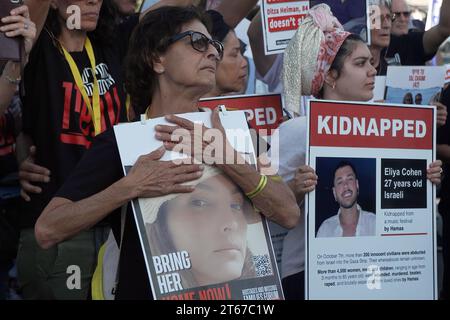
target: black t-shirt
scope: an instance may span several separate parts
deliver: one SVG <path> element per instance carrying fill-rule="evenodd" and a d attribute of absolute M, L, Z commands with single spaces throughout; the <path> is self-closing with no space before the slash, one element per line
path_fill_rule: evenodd
<path fill-rule="evenodd" d="M 86 151 L 76 168 L 55 196 L 65 198 L 75 202 L 91 196 L 105 189 L 123 177 L 123 170 L 117 145 L 113 129 L 109 129 L 96 137 L 90 149 Z M 130 205 L 128 205 L 127 210 L 120 258 L 119 271 L 119 283 L 116 292 L 116 299 L 152 299 L 151 289 L 149 283 L 143 254 L 134 217 Z M 121 230 L 120 208 L 109 215 L 112 228 L 116 239 L 120 239 Z"/>
<path fill-rule="evenodd" d="M 15 139 L 17 133 L 19 132 L 20 128 L 17 127 L 17 121 L 20 125 L 21 102 L 20 99 L 16 94 L 13 98 L 10 104 L 4 113 L 5 114 L 0 115 L 0 179 L 7 175 L 18 171 L 17 163 L 14 151 Z"/>
<path fill-rule="evenodd" d="M 409 32 L 408 34 L 400 36 L 391 35 L 389 47 L 381 52 L 380 65 L 378 69 L 378 75 L 386 75 L 388 65 L 401 66 L 419 66 L 423 65 L 432 58 L 436 54 L 426 55 L 423 43 L 424 32 Z"/>
<path fill-rule="evenodd" d="M 450 163 L 444 163 L 444 177 L 441 185 L 440 196 L 439 211 L 444 214 L 446 217 L 449 212 L 450 214 Z M 450 119 L 448 119 L 445 125 L 437 130 L 437 144 L 443 144 L 450 145 Z M 449 108 L 450 106 L 450 86 L 444 90 L 441 98 L 441 102 Z"/>
<path fill-rule="evenodd" d="M 34 144 L 37 148 L 36 163 L 47 168 L 51 171 L 51 178 L 49 183 L 38 184 L 43 190 L 41 194 L 32 194 L 30 203 L 23 202 L 22 215 L 22 228 L 28 228 L 33 227 L 39 215 L 76 165 L 84 153 L 90 146 L 94 137 L 94 129 L 89 112 L 76 85 L 68 64 L 63 55 L 57 47 L 49 33 L 43 29 L 30 55 L 30 60 L 25 71 L 25 89 L 23 119 L 23 131 L 31 137 Z M 122 65 L 132 30 L 138 22 L 137 14 L 117 27 L 114 42 L 110 46 L 92 43 L 96 60 L 95 72 L 99 84 L 102 131 L 116 124 L 127 120 L 126 103 L 126 97 L 123 84 Z M 91 66 L 85 49 L 81 52 L 75 52 L 71 54 L 79 69 L 87 92 L 91 96 L 93 79 Z"/>

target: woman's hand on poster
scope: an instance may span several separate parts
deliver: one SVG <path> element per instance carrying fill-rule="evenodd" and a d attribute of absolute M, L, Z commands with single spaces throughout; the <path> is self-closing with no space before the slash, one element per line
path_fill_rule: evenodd
<path fill-rule="evenodd" d="M 203 166 L 196 164 L 178 164 L 171 161 L 159 161 L 166 151 L 163 146 L 158 149 L 146 155 L 140 156 L 130 171 L 124 179 L 125 185 L 131 192 L 131 198 L 143 197 L 144 198 L 156 197 L 174 193 L 189 193 L 194 190 L 194 186 L 182 185 L 184 183 L 195 180 L 201 177 L 203 173 Z"/>
<path fill-rule="evenodd" d="M 214 164 L 235 163 L 236 153 L 227 140 L 225 132 L 220 120 L 218 107 L 211 114 L 212 129 L 201 124 L 193 123 L 192 121 L 173 115 L 166 116 L 166 120 L 175 125 L 159 125 L 155 127 L 156 132 L 155 137 L 159 140 L 164 142 L 164 147 L 168 150 L 177 151 L 191 156 L 198 161 L 211 165 Z M 217 153 L 219 148 L 222 149 L 222 154 Z M 234 157 L 229 162 L 226 157 Z"/>
<path fill-rule="evenodd" d="M 318 181 L 318 177 L 315 173 L 314 169 L 307 165 L 303 165 L 298 168 L 293 180 L 289 184 L 291 188 L 296 196 L 298 201 L 302 201 L 307 193 L 314 191 Z"/>
<path fill-rule="evenodd" d="M 443 173 L 442 165 L 442 161 L 440 160 L 436 160 L 430 164 L 428 169 L 427 170 L 427 179 L 431 181 L 433 184 L 438 185 L 441 183 L 442 171 Z"/>
<path fill-rule="evenodd" d="M 35 23 L 30 20 L 30 18 L 28 6 L 24 5 L 19 7 L 12 10 L 9 16 L 2 18 L 1 22 L 5 24 L 0 29 L 1 32 L 4 32 L 7 37 L 13 37 L 22 36 L 24 39 L 24 43 L 25 53 L 27 57 L 31 51 L 37 32 Z"/>

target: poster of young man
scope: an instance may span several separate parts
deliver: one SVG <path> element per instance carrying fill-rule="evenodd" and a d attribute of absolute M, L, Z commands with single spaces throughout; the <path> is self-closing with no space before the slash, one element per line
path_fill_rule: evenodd
<path fill-rule="evenodd" d="M 427 168 L 435 160 L 435 107 L 341 102 L 311 100 L 308 114 L 309 130 L 307 143 L 308 163 L 315 171 L 319 178 L 315 191 L 310 193 L 306 201 L 307 218 L 306 255 L 306 298 L 314 299 L 437 299 L 436 263 L 435 188 L 426 178 Z"/>
<path fill-rule="evenodd" d="M 153 198 L 140 198 L 133 201 L 133 210 L 143 250 L 153 295 L 156 300 L 260 300 L 283 299 L 282 291 L 266 221 L 256 210 L 238 186 L 220 170 L 213 166 L 206 165 L 200 178 L 185 184 L 195 187 L 192 192 L 174 194 Z M 169 124 L 162 118 L 115 126 L 115 133 L 125 175 L 139 156 L 160 147 L 161 143 L 154 138 L 154 125 L 159 124 Z M 232 147 L 247 158 L 255 156 L 244 112 L 240 111 L 229 111 L 221 114 L 221 121 L 227 133 L 227 138 Z M 196 123 L 211 127 L 209 112 L 179 115 Z M 172 151 L 165 154 L 161 160 L 192 160 L 177 152 Z M 132 137 L 150 137 L 144 140 Z"/>
<path fill-rule="evenodd" d="M 445 82 L 445 75 L 446 71 L 445 66 L 434 67 L 432 66 L 416 66 L 412 67 L 402 66 L 389 66 L 387 70 L 386 83 L 386 97 L 385 101 L 389 103 L 411 104 L 420 105 L 429 105 L 436 101 L 439 101 L 438 96 L 440 93 Z"/>

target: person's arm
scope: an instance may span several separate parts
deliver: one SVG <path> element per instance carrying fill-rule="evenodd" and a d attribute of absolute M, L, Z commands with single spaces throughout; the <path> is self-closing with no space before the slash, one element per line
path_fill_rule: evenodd
<path fill-rule="evenodd" d="M 440 160 L 446 164 L 450 164 L 450 145 L 446 144 L 437 144 L 436 147 L 437 156 Z"/>
<path fill-rule="evenodd" d="M 255 6 L 258 2 L 258 0 L 223 0 L 219 5 L 216 10 L 217 11 L 222 14 L 224 20 L 227 25 L 232 29 L 236 28 L 236 27 L 249 13 Z"/>
<path fill-rule="evenodd" d="M 38 244 L 43 248 L 49 248 L 58 243 L 75 235 L 81 231 L 90 228 L 100 221 L 113 211 L 133 199 L 140 197 L 146 198 L 157 197 L 172 193 L 188 193 L 193 191 L 195 187 L 183 185 L 183 183 L 197 179 L 202 175 L 202 166 L 196 165 L 176 165 L 171 162 L 159 160 L 165 152 L 164 148 L 159 148 L 149 154 L 141 156 L 126 176 L 117 180 L 101 191 L 75 202 L 62 197 L 54 197 L 41 214 L 35 226 L 35 233 Z M 92 148 L 86 152 L 93 153 L 86 154 L 78 165 L 77 170 L 74 174 L 76 177 L 89 175 L 90 179 L 98 179 L 102 175 L 114 180 L 115 162 L 111 159 L 112 164 L 105 167 L 105 162 L 103 158 L 110 157 L 105 151 L 101 156 L 98 152 L 92 152 Z M 78 184 L 75 189 L 83 189 L 85 184 L 94 184 L 89 181 L 83 180 L 82 185 Z M 62 187 L 70 190 L 71 182 L 70 177 Z M 99 170 L 104 170 L 101 174 L 95 173 Z M 101 153 L 106 149 L 99 149 Z"/>
<path fill-rule="evenodd" d="M 101 192 L 85 199 L 74 202 L 68 199 L 60 197 L 53 197 L 40 216 L 35 226 L 35 231 L 36 239 L 40 247 L 46 249 L 50 248 L 56 244 L 77 234 L 83 230 L 89 229 L 104 218 L 113 211 L 126 203 L 133 198 L 129 189 L 124 187 L 124 180 L 119 181 Z"/>
<path fill-rule="evenodd" d="M 31 22 L 32 21 L 35 23 L 36 27 L 36 37 L 35 39 L 39 38 L 39 36 L 45 24 L 52 0 L 25 0 L 24 2 L 29 8 Z"/>
<path fill-rule="evenodd" d="M 439 47 L 450 35 L 450 0 L 443 0 L 442 5 L 440 11 L 440 15 L 439 24 L 424 33 L 423 40 L 424 51 L 427 56 L 434 55 L 437 51 Z"/>
<path fill-rule="evenodd" d="M 24 65 L 27 63 L 29 54 L 36 36 L 36 26 L 30 19 L 29 10 L 27 6 L 22 6 L 13 10 L 14 15 L 2 18 L 2 22 L 4 25 L 0 28 L 0 32 L 4 33 L 7 37 L 23 37 L 25 50 Z M 0 115 L 3 114 L 9 105 L 16 91 L 17 91 L 19 82 L 21 77 L 21 63 L 19 62 L 8 61 L 0 75 Z M 26 29 L 23 27 L 26 23 Z"/>
<path fill-rule="evenodd" d="M 8 61 L 5 66 L 1 75 L 0 76 L 0 116 L 4 113 L 10 104 L 13 97 L 18 87 L 18 83 L 14 83 L 20 79 L 20 64 L 14 62 Z"/>
<path fill-rule="evenodd" d="M 288 229 L 293 228 L 297 225 L 300 214 L 300 210 L 297 204 L 295 196 L 289 187 L 280 179 L 274 179 L 268 177 L 266 187 L 251 200 L 254 206 L 262 212 L 267 218 Z M 217 167 L 221 169 L 224 173 L 246 193 L 252 192 L 259 184 L 261 177 L 260 173 L 255 170 L 250 164 L 217 164 Z"/>
<path fill-rule="evenodd" d="M 259 12 L 252 20 L 247 33 L 249 38 L 253 56 L 256 68 L 259 74 L 264 77 L 270 69 L 275 61 L 277 55 L 265 55 L 264 43 L 261 16 L 261 12 Z"/>

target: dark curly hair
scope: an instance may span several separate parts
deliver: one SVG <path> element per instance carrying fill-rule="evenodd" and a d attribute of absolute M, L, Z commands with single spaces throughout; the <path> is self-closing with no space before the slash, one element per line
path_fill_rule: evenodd
<path fill-rule="evenodd" d="M 157 83 L 156 74 L 153 69 L 153 61 L 156 59 L 168 49 L 168 39 L 181 31 L 183 25 L 192 21 L 197 20 L 203 23 L 209 32 L 211 30 L 209 17 L 201 9 L 194 7 L 180 7 L 164 6 L 149 12 L 143 17 L 131 36 L 125 64 L 126 68 L 126 79 L 125 83 L 126 89 L 131 99 L 131 104 L 134 110 L 137 115 L 144 113 L 146 109 L 151 103 L 151 99 Z"/>
<path fill-rule="evenodd" d="M 113 43 L 115 26 L 117 18 L 119 14 L 117 8 L 113 5 L 112 0 L 103 0 L 102 6 L 100 10 L 99 17 L 96 29 L 93 31 L 88 33 L 90 39 L 94 42 L 103 45 L 111 46 Z M 58 37 L 61 32 L 61 26 L 58 17 L 58 10 L 56 9 L 50 8 L 45 24 L 45 28 L 52 33 L 53 36 Z"/>

